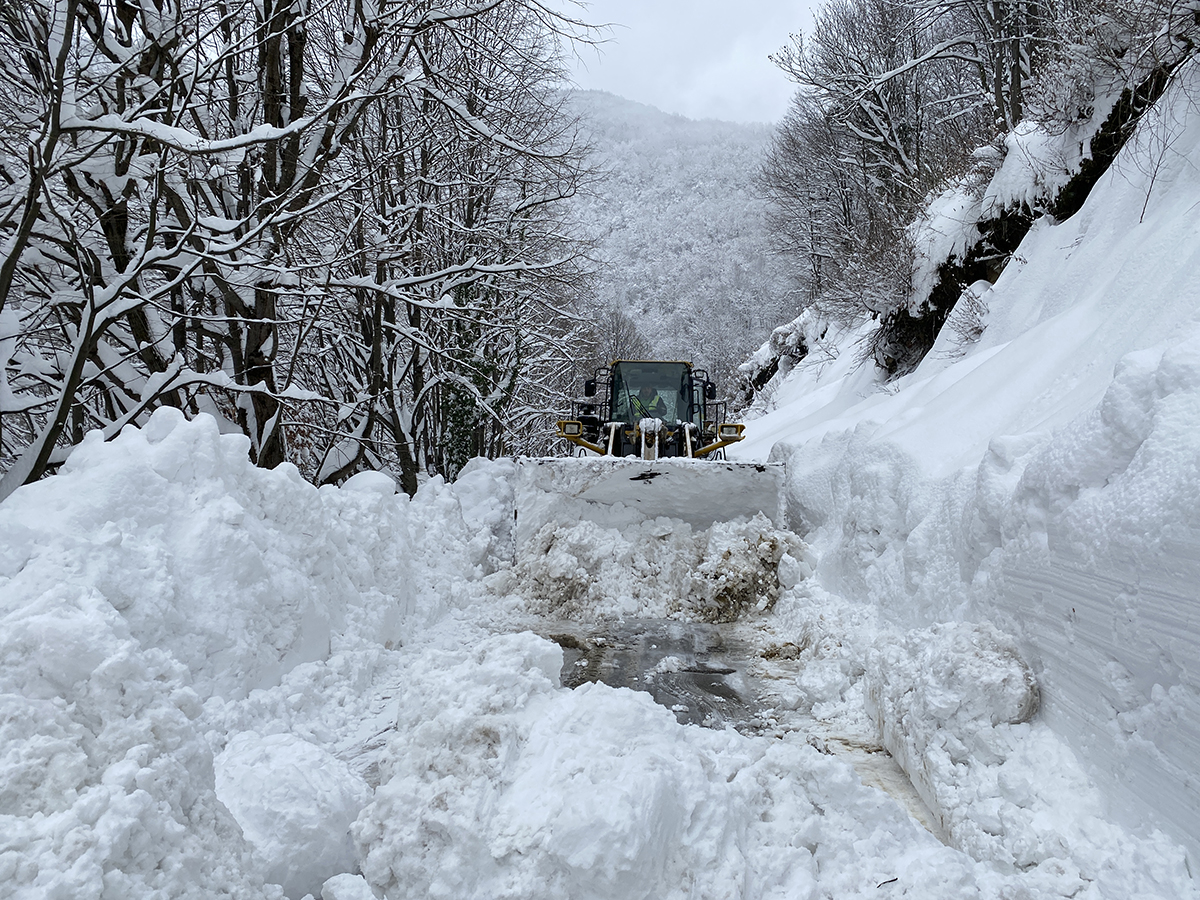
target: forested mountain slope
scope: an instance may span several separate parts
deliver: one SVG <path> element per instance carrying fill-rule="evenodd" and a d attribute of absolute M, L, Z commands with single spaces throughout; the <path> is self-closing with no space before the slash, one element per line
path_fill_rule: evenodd
<path fill-rule="evenodd" d="M 755 194 L 752 182 L 771 132 L 767 126 L 691 120 L 603 92 L 583 91 L 574 94 L 574 104 L 595 147 L 594 162 L 607 173 L 591 192 L 576 199 L 575 212 L 585 232 L 597 241 L 595 257 L 600 269 L 595 301 L 599 310 L 618 310 L 633 320 L 645 354 L 690 359 L 707 366 L 727 385 L 734 369 L 781 322 L 793 317 L 782 267 L 768 250 L 764 201 Z"/>

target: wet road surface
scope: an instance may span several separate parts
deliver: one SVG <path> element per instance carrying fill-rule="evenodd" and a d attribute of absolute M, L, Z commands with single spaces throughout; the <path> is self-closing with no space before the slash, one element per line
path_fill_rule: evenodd
<path fill-rule="evenodd" d="M 632 620 L 594 630 L 574 626 L 547 635 L 564 649 L 561 683 L 571 689 L 584 683 L 598 681 L 611 686 L 646 691 L 660 704 L 672 710 L 681 723 L 720 727 L 730 723 L 742 730 L 753 725 L 758 710 L 743 677 L 745 650 L 732 645 L 718 626 L 701 623 L 686 623 L 670 620 Z"/>

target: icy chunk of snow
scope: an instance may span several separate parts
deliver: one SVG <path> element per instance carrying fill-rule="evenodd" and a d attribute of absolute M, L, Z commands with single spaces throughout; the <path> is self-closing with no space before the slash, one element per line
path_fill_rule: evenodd
<path fill-rule="evenodd" d="M 376 900 L 375 896 L 366 880 L 360 875 L 344 873 L 330 878 L 321 886 L 320 900 Z"/>
<path fill-rule="evenodd" d="M 651 671 L 654 673 L 675 673 L 681 671 L 684 667 L 684 663 L 678 656 L 665 656 L 657 663 Z"/>
<path fill-rule="evenodd" d="M 291 734 L 260 735 L 248 732 L 235 735 L 215 761 L 217 796 L 231 812 L 265 864 L 265 879 L 281 885 L 290 900 L 300 900 L 306 893 L 319 894 L 325 881 L 334 875 L 353 871 L 357 866 L 349 829 L 372 794 L 366 784 L 328 751 Z"/>

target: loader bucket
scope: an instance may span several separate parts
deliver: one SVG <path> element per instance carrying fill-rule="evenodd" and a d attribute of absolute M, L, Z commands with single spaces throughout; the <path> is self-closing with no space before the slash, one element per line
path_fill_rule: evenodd
<path fill-rule="evenodd" d="M 630 458 L 594 457 L 526 458 L 517 460 L 516 504 L 518 540 L 548 521 L 591 520 L 610 527 L 661 517 L 683 520 L 695 528 L 706 528 L 715 522 L 752 517 L 761 512 L 777 526 L 783 526 L 782 498 L 783 467 L 779 465 L 673 458 L 646 461 Z"/>

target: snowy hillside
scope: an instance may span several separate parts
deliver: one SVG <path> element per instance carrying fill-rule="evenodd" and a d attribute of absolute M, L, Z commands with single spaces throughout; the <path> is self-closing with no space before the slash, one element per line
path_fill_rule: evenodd
<path fill-rule="evenodd" d="M 751 183 L 771 133 L 766 126 L 691 120 L 602 92 L 582 91 L 574 95 L 575 106 L 596 149 L 594 161 L 608 174 L 591 194 L 577 199 L 575 211 L 586 232 L 598 240 L 596 255 L 601 271 L 596 300 L 600 306 L 614 306 L 632 318 L 655 357 L 693 359 L 729 384 L 733 368 L 768 335 L 774 324 L 791 316 L 783 267 L 768 250 L 764 201 L 756 197 Z"/>
<path fill-rule="evenodd" d="M 889 620 L 911 626 L 961 619 L 994 623 L 1016 636 L 1040 683 L 1045 721 L 1067 739 L 1107 794 L 1118 819 L 1140 828 L 1161 827 L 1200 854 L 1200 676 L 1200 619 L 1196 616 L 1200 566 L 1200 122 L 1193 99 L 1200 94 L 1200 76 L 1194 65 L 1182 73 L 1077 215 L 1060 224 L 1041 219 L 983 302 L 987 310 L 979 340 L 964 345 L 952 318 L 933 351 L 914 373 L 885 387 L 853 364 L 856 334 L 833 335 L 778 386 L 773 411 L 751 425 L 737 456 L 786 459 L 792 524 L 815 547 L 820 581 L 831 590 L 868 602 Z"/>
<path fill-rule="evenodd" d="M 856 335 L 808 321 L 810 354 L 775 385 L 774 409 L 748 426 L 743 465 L 709 460 L 472 459 L 451 485 L 434 475 L 410 498 L 383 472 L 359 472 L 340 486 L 314 487 L 288 462 L 266 471 L 249 460 L 250 439 L 167 406 L 109 439 L 92 430 L 57 471 L 0 500 L 0 895 L 6 898 L 476 900 L 1200 900 L 1194 874 L 1200 855 L 1200 618 L 1200 265 L 1200 67 L 1178 79 L 1077 216 L 1037 226 L 984 301 L 989 311 L 974 343 L 952 326 L 917 371 L 886 386 L 856 363 Z M 628 179 L 628 219 L 609 236 L 628 256 L 621 277 L 646 279 L 643 328 L 673 330 L 664 299 L 691 269 L 709 287 L 732 275 L 711 247 L 736 240 L 752 205 L 729 180 L 687 188 L 680 160 L 671 189 L 649 177 L 662 161 L 637 162 L 654 114 L 642 111 L 620 141 L 621 103 L 593 97 L 608 112 L 618 176 Z M 748 153 L 743 130 L 677 120 L 669 127 L 704 132 L 706 144 L 661 137 L 685 156 Z M 636 214 L 636 179 L 645 179 L 642 203 L 681 217 L 674 225 Z M 699 244 L 664 249 L 663 234 L 696 226 Z M 702 291 L 674 312 L 705 319 Z M 693 221 L 703 195 L 709 232 Z"/>

